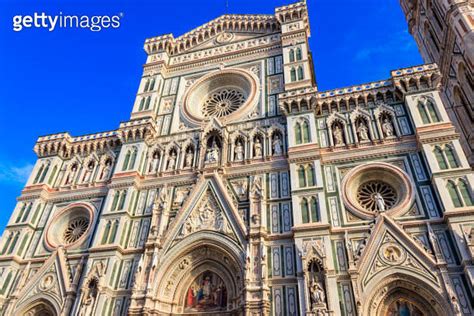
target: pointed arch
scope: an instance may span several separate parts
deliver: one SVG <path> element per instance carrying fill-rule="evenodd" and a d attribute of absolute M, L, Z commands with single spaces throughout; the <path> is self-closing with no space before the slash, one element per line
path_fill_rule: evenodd
<path fill-rule="evenodd" d="M 306 198 L 302 198 L 300 204 L 301 211 L 302 217 L 302 221 L 304 224 L 310 222 L 310 215 L 308 202 Z"/>
<path fill-rule="evenodd" d="M 450 179 L 447 183 L 447 189 L 452 201 L 452 202 L 455 207 L 462 207 L 463 205 L 461 197 L 458 192 L 456 184 L 451 180 Z"/>
<path fill-rule="evenodd" d="M 464 179 L 460 179 L 458 184 L 459 192 L 461 196 L 464 203 L 464 206 L 473 206 L 474 202 L 473 199 L 472 192 L 470 192 L 468 183 Z"/>
<path fill-rule="evenodd" d="M 443 153 L 442 149 L 438 146 L 436 146 L 434 150 L 435 157 L 437 161 L 439 168 L 442 170 L 448 169 L 448 165 Z"/>

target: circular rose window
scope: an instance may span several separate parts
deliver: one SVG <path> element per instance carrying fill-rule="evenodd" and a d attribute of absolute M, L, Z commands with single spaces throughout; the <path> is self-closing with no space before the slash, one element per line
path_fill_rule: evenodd
<path fill-rule="evenodd" d="M 211 73 L 202 77 L 192 85 L 185 95 L 183 109 L 182 113 L 185 119 L 191 123 L 198 124 L 204 120 L 216 117 L 222 120 L 233 120 L 241 118 L 250 112 L 258 102 L 258 98 L 259 92 L 257 88 L 258 79 L 251 73 L 241 69 L 227 69 Z"/>
<path fill-rule="evenodd" d="M 391 164 L 378 162 L 380 163 L 370 163 L 358 166 L 354 168 L 345 175 L 342 184 L 342 196 L 345 206 L 356 215 L 366 219 L 370 219 L 374 217 L 379 213 L 386 212 L 392 215 L 398 215 L 408 211 L 414 200 L 414 189 L 409 177 L 403 170 Z"/>
<path fill-rule="evenodd" d="M 55 215 L 48 225 L 46 230 L 45 239 L 46 244 L 50 249 L 54 249 L 60 246 L 67 248 L 71 248 L 80 244 L 85 241 L 91 230 L 94 213 L 92 207 L 84 203 L 76 203 L 65 208 Z"/>

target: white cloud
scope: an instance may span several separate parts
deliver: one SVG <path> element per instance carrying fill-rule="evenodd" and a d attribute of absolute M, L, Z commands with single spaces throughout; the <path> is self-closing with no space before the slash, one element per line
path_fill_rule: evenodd
<path fill-rule="evenodd" d="M 0 162 L 0 182 L 7 184 L 22 184 L 26 183 L 31 172 L 34 166 L 34 165 L 28 162 L 21 164 L 14 164 L 6 162 Z"/>

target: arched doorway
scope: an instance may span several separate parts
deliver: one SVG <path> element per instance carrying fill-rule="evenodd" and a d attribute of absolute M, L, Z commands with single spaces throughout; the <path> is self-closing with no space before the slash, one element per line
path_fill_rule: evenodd
<path fill-rule="evenodd" d="M 365 310 L 363 315 L 386 316 L 442 316 L 451 314 L 451 308 L 441 291 L 418 279 L 404 275 L 397 274 L 387 277 L 377 284 L 376 288 L 370 292 L 371 294 L 368 299 L 363 305 Z"/>
<path fill-rule="evenodd" d="M 20 313 L 20 315 L 29 316 L 54 316 L 58 315 L 55 310 L 53 306 L 46 301 L 42 300 L 33 303 L 28 306 L 23 313 Z"/>
<path fill-rule="evenodd" d="M 157 272 L 153 281 L 156 285 L 155 300 L 158 307 L 158 313 L 166 313 L 176 315 L 239 315 L 243 312 L 244 298 L 244 273 L 243 250 L 231 239 L 218 233 L 210 231 L 202 231 L 191 234 L 183 240 L 183 244 L 169 251 L 162 261 L 168 263 L 161 267 Z"/>

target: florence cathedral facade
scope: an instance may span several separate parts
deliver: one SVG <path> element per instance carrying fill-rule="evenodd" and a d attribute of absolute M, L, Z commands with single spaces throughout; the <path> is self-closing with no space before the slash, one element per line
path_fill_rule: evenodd
<path fill-rule="evenodd" d="M 146 39 L 144 49 L 147 55 L 130 119 L 112 131 L 76 137 L 64 132 L 40 137 L 35 146 L 37 161 L 0 241 L 0 315 L 309 315 L 320 316 L 473 315 L 474 257 L 474 175 L 470 168 L 469 135 L 465 127 L 471 98 L 469 83 L 454 84 L 466 109 L 453 106 L 445 88 L 454 82 L 441 65 L 432 63 L 391 71 L 388 79 L 327 91 L 318 91 L 308 41 L 310 30 L 305 1 L 277 8 L 273 15 L 224 15 L 176 38 L 171 34 Z M 413 32 L 432 15 L 424 3 L 436 1 L 401 1 Z M 459 62 L 469 60 L 467 43 L 462 54 L 455 55 Z M 416 32 L 417 41 L 424 41 L 423 34 Z M 463 122 L 456 121 L 459 109 Z"/>

